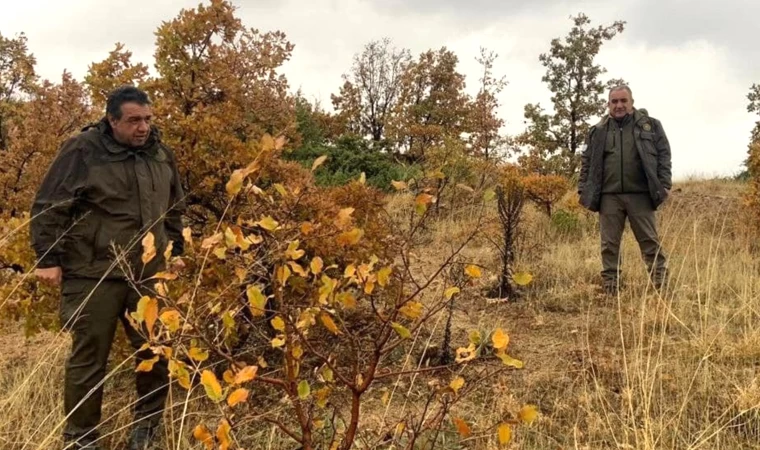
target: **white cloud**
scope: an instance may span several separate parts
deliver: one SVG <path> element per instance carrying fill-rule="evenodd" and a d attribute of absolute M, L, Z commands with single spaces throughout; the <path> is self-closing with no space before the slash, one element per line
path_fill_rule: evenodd
<path fill-rule="evenodd" d="M 350 69 L 352 57 L 368 41 L 390 36 L 397 46 L 410 48 L 414 55 L 431 48 L 446 46 L 457 53 L 470 92 L 475 92 L 479 71 L 475 59 L 481 46 L 499 53 L 495 75 L 505 75 L 509 83 L 502 95 L 501 116 L 507 121 L 506 130 L 515 134 L 524 128 L 522 115 L 524 104 L 539 102 L 548 107 L 549 93 L 540 79 L 544 72 L 538 61 L 538 54 L 546 51 L 552 38 L 566 35 L 571 24 L 567 17 L 584 10 L 596 25 L 622 18 L 620 5 L 590 0 L 580 3 L 543 1 L 529 7 L 514 8 L 503 2 L 479 3 L 476 11 L 468 5 L 451 4 L 441 8 L 407 8 L 369 1 L 330 0 L 242 1 L 234 2 L 245 25 L 264 31 L 281 29 L 296 46 L 292 58 L 283 68 L 294 90 L 300 87 L 308 97 L 320 99 L 325 107 L 330 105 L 330 94 L 336 92 L 341 82 L 341 75 Z M 681 0 L 663 0 L 672 7 L 660 10 L 676 16 L 657 19 L 675 24 L 667 41 L 641 39 L 653 26 L 644 13 L 632 15 L 625 32 L 604 46 L 598 61 L 608 68 L 610 77 L 623 77 L 632 84 L 637 105 L 645 107 L 664 124 L 673 148 L 674 173 L 678 178 L 694 174 L 729 174 L 739 170 L 745 156 L 747 140 L 755 119 L 746 112 L 746 94 L 755 74 L 741 64 L 736 52 L 750 47 L 730 45 L 745 33 L 750 40 L 752 30 L 731 30 L 731 40 L 724 35 L 697 36 L 691 32 L 680 37 L 677 26 L 687 20 L 678 6 Z M 81 80 L 91 62 L 103 59 L 118 40 L 134 52 L 134 60 L 152 64 L 154 32 L 162 21 L 174 18 L 181 8 L 195 7 L 199 0 L 136 0 L 126 3 L 101 3 L 96 0 L 34 0 L 4 4 L 0 27 L 5 37 L 24 31 L 38 60 L 38 72 L 45 77 L 57 80 L 65 67 Z M 666 30 L 659 27 L 658 33 L 665 36 Z M 729 0 L 738 4 L 746 0 Z"/>

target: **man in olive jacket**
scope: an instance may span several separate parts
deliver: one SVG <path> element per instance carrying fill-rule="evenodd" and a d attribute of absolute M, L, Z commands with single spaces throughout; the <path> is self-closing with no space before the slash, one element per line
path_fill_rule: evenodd
<path fill-rule="evenodd" d="M 632 93 L 628 86 L 616 86 L 609 91 L 609 113 L 599 123 L 591 127 L 587 141 L 587 147 L 583 154 L 579 186 L 580 203 L 589 210 L 600 213 L 602 272 L 603 286 L 606 292 L 612 294 L 617 293 L 619 285 L 619 265 L 621 240 L 627 217 L 638 243 L 655 287 L 661 288 L 667 280 L 666 257 L 661 247 L 656 227 L 655 210 L 668 198 L 671 187 L 671 150 L 661 122 L 649 116 L 645 109 L 634 109 Z"/>
<path fill-rule="evenodd" d="M 173 258 L 183 252 L 182 221 L 183 195 L 174 155 L 161 143 L 159 131 L 151 125 L 152 113 L 148 96 L 137 88 L 126 86 L 112 91 L 107 101 L 106 116 L 63 144 L 40 186 L 33 204 L 31 225 L 32 245 L 38 257 L 36 276 L 44 282 L 60 286 L 62 294 L 60 313 L 61 324 L 72 334 L 72 348 L 65 367 L 64 407 L 67 419 L 63 437 L 69 448 L 98 449 L 98 428 L 101 418 L 102 384 L 117 322 L 121 320 L 131 344 L 137 350 L 146 342 L 142 334 L 130 326 L 124 315 L 135 310 L 140 297 L 149 293 L 151 283 L 146 280 L 161 270 L 180 270 L 184 265 L 178 257 L 168 264 L 163 254 L 171 241 Z M 128 446 L 129 450 L 146 449 L 154 434 L 163 410 L 169 382 L 166 359 L 161 358 L 150 372 L 137 372 L 136 377 L 138 399 L 134 407 L 135 423 Z M 145 265 L 142 261 L 142 239 L 148 232 L 154 235 L 156 256 Z M 149 349 L 137 353 L 136 363 L 155 357 Z"/>

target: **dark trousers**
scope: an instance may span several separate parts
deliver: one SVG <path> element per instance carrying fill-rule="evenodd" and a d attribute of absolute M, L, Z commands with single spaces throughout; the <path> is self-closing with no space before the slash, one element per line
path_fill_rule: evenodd
<path fill-rule="evenodd" d="M 667 275 L 666 256 L 663 251 L 657 233 L 655 213 L 649 194 L 604 194 L 601 199 L 600 216 L 602 269 L 602 277 L 605 284 L 617 284 L 619 275 L 620 249 L 621 241 L 627 218 L 641 251 L 642 256 L 647 265 L 651 277 L 654 283 L 658 285 L 664 282 Z"/>
<path fill-rule="evenodd" d="M 125 314 L 135 311 L 141 294 L 125 281 L 107 280 L 72 279 L 63 281 L 60 315 L 62 326 L 72 334 L 72 347 L 65 368 L 64 407 L 68 419 L 64 430 L 65 441 L 80 440 L 86 442 L 96 439 L 98 435 L 97 428 L 100 422 L 103 391 L 102 382 L 106 374 L 106 367 L 118 320 L 122 322 L 131 345 L 137 350 L 147 341 L 126 321 Z M 134 407 L 135 426 L 156 426 L 160 420 L 168 390 L 168 363 L 162 357 L 153 367 L 152 372 L 136 372 L 136 386 L 138 399 Z M 156 356 L 148 349 L 136 354 L 136 364 Z"/>

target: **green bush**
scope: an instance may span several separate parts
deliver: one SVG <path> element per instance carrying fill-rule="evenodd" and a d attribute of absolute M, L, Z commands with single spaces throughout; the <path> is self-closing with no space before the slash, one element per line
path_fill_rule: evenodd
<path fill-rule="evenodd" d="M 316 183 L 321 186 L 331 186 L 342 185 L 356 179 L 364 172 L 367 184 L 382 190 L 388 191 L 392 189 L 391 181 L 407 180 L 417 175 L 420 171 L 419 167 L 406 165 L 395 160 L 390 154 L 378 149 L 371 148 L 370 143 L 358 137 L 348 136 L 338 138 L 334 145 L 324 144 L 308 143 L 286 154 L 285 158 L 294 161 L 298 161 L 306 167 L 310 168 L 316 159 L 324 155 L 328 157 L 324 164 L 319 167 L 315 173 Z"/>
<path fill-rule="evenodd" d="M 563 235 L 569 235 L 573 236 L 581 234 L 581 222 L 579 217 L 571 212 L 562 209 L 558 209 L 551 215 L 551 221 L 552 229 Z"/>

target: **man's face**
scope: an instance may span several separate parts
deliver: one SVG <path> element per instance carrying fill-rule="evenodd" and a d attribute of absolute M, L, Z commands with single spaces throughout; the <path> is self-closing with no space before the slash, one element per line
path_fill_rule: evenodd
<path fill-rule="evenodd" d="M 623 88 L 610 92 L 608 104 L 610 116 L 616 119 L 620 119 L 624 117 L 628 114 L 632 113 L 633 109 L 633 100 L 630 93 Z"/>
<path fill-rule="evenodd" d="M 149 105 L 142 105 L 131 102 L 121 104 L 122 117 L 119 119 L 109 115 L 109 122 L 112 128 L 115 140 L 120 143 L 132 147 L 139 147 L 145 144 L 150 134 L 150 125 L 152 118 L 152 112 Z"/>

